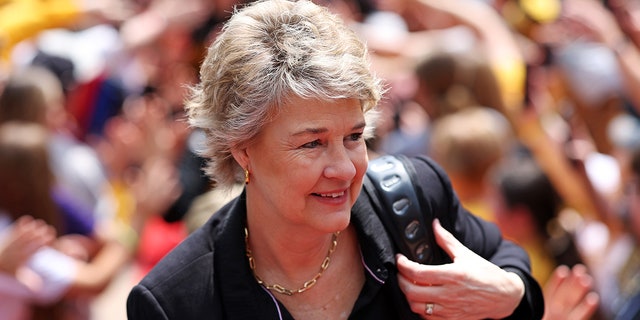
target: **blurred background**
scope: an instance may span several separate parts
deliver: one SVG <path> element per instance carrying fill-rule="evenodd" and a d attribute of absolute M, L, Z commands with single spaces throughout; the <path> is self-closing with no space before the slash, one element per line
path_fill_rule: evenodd
<path fill-rule="evenodd" d="M 384 81 L 388 91 L 379 106 L 383 116 L 376 126 L 377 136 L 368 142 L 371 154 L 429 155 L 444 167 L 463 205 L 476 215 L 496 223 L 507 238 L 521 244 L 530 254 L 534 276 L 544 288 L 547 306 L 546 319 L 640 319 L 640 42 L 640 0 L 315 0 L 343 18 L 369 47 L 372 68 Z M 204 134 L 187 126 L 183 106 L 187 87 L 198 82 L 198 70 L 207 48 L 235 7 L 246 2 L 227 0 L 0 0 L 0 313 L 11 319 L 126 319 L 125 300 L 130 288 L 163 256 L 240 190 L 218 191 L 201 169 L 206 160 L 197 155 Z M 596 306 L 594 311 L 575 316 L 562 308 L 573 300 Z M 582 290 L 563 292 L 559 283 L 573 280 Z"/>

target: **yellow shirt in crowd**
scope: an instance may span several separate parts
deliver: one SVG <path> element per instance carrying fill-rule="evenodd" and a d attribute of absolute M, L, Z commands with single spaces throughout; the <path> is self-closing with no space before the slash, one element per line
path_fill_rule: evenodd
<path fill-rule="evenodd" d="M 16 44 L 37 35 L 40 31 L 52 28 L 67 27 L 75 23 L 81 12 L 80 2 L 77 0 L 0 0 L 0 59 L 6 61 L 9 57 L 11 51 Z"/>

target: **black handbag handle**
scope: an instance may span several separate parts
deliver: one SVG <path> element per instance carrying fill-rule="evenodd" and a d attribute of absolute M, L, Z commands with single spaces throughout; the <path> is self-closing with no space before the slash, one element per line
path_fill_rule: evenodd
<path fill-rule="evenodd" d="M 364 188 L 369 192 L 376 195 L 380 202 L 373 204 L 381 210 L 375 210 L 380 218 L 398 250 L 410 259 L 423 264 L 434 264 L 435 257 L 434 252 L 437 247 L 431 228 L 433 219 L 432 213 L 427 210 L 423 212 L 410 176 L 415 173 L 412 164 L 405 156 L 397 155 L 398 156 L 386 155 L 370 161 L 367 173 L 369 180 L 365 179 Z"/>

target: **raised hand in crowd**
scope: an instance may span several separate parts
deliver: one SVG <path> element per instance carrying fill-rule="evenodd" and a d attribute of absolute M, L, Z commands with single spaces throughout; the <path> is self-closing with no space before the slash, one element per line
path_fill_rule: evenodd
<path fill-rule="evenodd" d="M 11 230 L 0 239 L 0 271 L 10 275 L 15 275 L 17 270 L 37 251 L 44 246 L 52 243 L 55 239 L 56 233 L 53 227 L 46 224 L 44 221 L 36 219 L 30 216 L 22 216 L 7 227 Z"/>
<path fill-rule="evenodd" d="M 569 23 L 573 23 L 575 27 L 579 29 L 582 37 L 586 36 L 588 40 L 599 42 L 614 52 L 623 76 L 626 96 L 632 101 L 636 111 L 640 111 L 640 93 L 637 89 L 640 84 L 640 42 L 640 20 L 635 17 L 633 9 L 630 4 L 632 1 L 617 1 L 608 1 L 612 4 L 621 4 L 611 10 L 598 1 L 592 0 L 569 0 L 564 2 L 563 18 Z"/>
<path fill-rule="evenodd" d="M 571 268 L 563 265 L 556 268 L 543 288 L 543 292 L 545 299 L 545 311 L 544 320 L 582 320 L 591 319 L 591 316 L 596 312 L 599 302 L 598 294 L 593 291 L 594 282 L 584 265 L 579 264 Z"/>

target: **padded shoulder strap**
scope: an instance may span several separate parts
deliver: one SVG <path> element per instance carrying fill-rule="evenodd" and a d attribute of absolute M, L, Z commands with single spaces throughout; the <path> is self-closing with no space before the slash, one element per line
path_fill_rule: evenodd
<path fill-rule="evenodd" d="M 412 163 L 405 157 L 400 155 L 396 156 L 386 155 L 370 161 L 367 173 L 369 180 L 365 179 L 364 188 L 370 194 L 377 213 L 398 250 L 412 260 L 424 264 L 434 264 L 434 251 L 437 247 L 431 229 L 431 223 L 434 216 L 429 212 L 423 212 L 420 207 L 420 203 L 411 179 L 415 172 Z"/>

